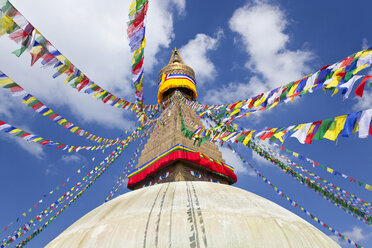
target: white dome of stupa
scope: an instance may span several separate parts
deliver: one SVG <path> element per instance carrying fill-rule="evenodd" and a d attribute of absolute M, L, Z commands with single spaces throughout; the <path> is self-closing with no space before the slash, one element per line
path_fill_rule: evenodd
<path fill-rule="evenodd" d="M 143 248 L 150 247 L 257 247 L 327 248 L 340 247 L 334 241 L 306 221 L 276 204 L 252 193 L 235 187 L 216 183 L 195 181 L 197 182 L 175 182 L 159 184 L 133 191 L 116 198 L 98 207 L 78 220 L 50 243 L 45 247 L 52 248 L 97 247 L 101 248 L 108 247 L 139 247 Z"/>

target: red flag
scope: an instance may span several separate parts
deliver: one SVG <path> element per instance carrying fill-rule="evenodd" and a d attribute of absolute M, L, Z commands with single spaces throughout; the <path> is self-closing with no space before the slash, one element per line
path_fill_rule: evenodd
<path fill-rule="evenodd" d="M 43 106 L 45 105 L 43 104 L 39 102 L 40 103 L 38 103 L 31 107 L 35 110 L 36 110 L 42 107 Z"/>
<path fill-rule="evenodd" d="M 321 71 L 325 69 L 330 66 L 330 64 L 328 65 L 323 66 L 320 70 Z"/>
<path fill-rule="evenodd" d="M 20 29 L 16 31 L 10 34 L 9 33 L 9 38 L 16 42 L 17 43 L 19 43 L 23 41 L 28 35 L 23 29 Z"/>
<path fill-rule="evenodd" d="M 309 132 L 305 140 L 305 143 L 310 144 L 312 143 L 312 140 L 315 134 L 318 130 L 322 122 L 322 120 L 318 121 L 313 122 L 313 126 L 314 124 L 315 126 L 310 134 Z"/>
<path fill-rule="evenodd" d="M 357 88 L 356 87 L 355 93 L 358 97 L 362 97 L 363 95 L 363 93 L 366 81 L 371 78 L 372 78 L 372 76 L 365 76 L 364 78 Z"/>
<path fill-rule="evenodd" d="M 80 92 L 87 84 L 88 86 L 88 84 L 90 81 L 90 79 L 85 76 L 84 77 L 84 78 L 82 82 L 80 82 L 80 86 L 77 87 L 77 90 Z"/>
<path fill-rule="evenodd" d="M 352 57 L 347 58 L 342 61 L 341 67 L 347 66 L 350 65 L 354 58 L 354 56 L 350 56 Z"/>
<path fill-rule="evenodd" d="M 31 134 L 29 133 L 25 133 L 20 136 L 22 138 L 27 136 Z"/>
<path fill-rule="evenodd" d="M 136 75 L 139 73 L 143 65 L 143 63 L 144 57 L 142 57 L 141 61 L 135 66 L 136 67 L 132 69 L 132 73 Z"/>

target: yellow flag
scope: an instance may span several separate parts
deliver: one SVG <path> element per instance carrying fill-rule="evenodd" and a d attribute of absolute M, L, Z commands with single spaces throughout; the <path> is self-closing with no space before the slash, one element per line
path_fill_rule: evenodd
<path fill-rule="evenodd" d="M 333 93 L 332 96 L 338 93 L 339 90 L 336 88 L 335 88 Z"/>
<path fill-rule="evenodd" d="M 282 138 L 285 133 L 286 132 L 281 131 L 279 132 L 274 134 L 273 136 L 277 138 L 283 143 L 284 141 Z"/>
<path fill-rule="evenodd" d="M 72 127 L 74 128 L 70 129 L 70 132 L 75 132 L 80 128 L 78 127 Z"/>
<path fill-rule="evenodd" d="M 64 122 L 67 121 L 66 119 L 62 119 L 57 122 L 60 126 L 61 124 L 62 123 Z"/>
<path fill-rule="evenodd" d="M 49 110 L 42 115 L 47 116 L 49 114 L 53 113 L 53 111 L 49 109 Z"/>
<path fill-rule="evenodd" d="M 288 97 L 292 96 L 295 92 L 295 91 L 297 88 L 299 83 L 297 83 L 293 85 L 289 91 L 287 95 Z"/>
<path fill-rule="evenodd" d="M 36 97 L 31 97 L 27 100 L 22 101 L 22 104 L 23 102 L 26 106 L 27 105 L 33 101 L 38 99 L 34 98 Z"/>
<path fill-rule="evenodd" d="M 269 109 L 274 108 L 279 102 L 279 101 L 275 102 L 267 109 Z"/>
<path fill-rule="evenodd" d="M 222 141 L 226 142 L 229 138 L 236 134 L 236 132 L 231 133 L 230 135 L 228 135 L 222 139 Z"/>
<path fill-rule="evenodd" d="M 134 14 L 136 10 L 136 0 L 133 0 L 130 6 L 129 10 L 129 14 L 130 16 L 134 15 Z"/>
<path fill-rule="evenodd" d="M 364 65 L 357 67 L 357 68 L 354 72 L 353 70 L 353 75 L 357 74 L 358 72 L 369 66 L 369 64 L 364 64 Z"/>
<path fill-rule="evenodd" d="M 253 105 L 255 106 L 253 107 L 258 107 L 260 105 L 266 100 L 268 95 L 263 95 L 261 98 L 256 101 L 255 101 Z"/>
<path fill-rule="evenodd" d="M 14 83 L 14 81 L 9 78 L 5 78 L 7 79 L 0 79 L 0 87 L 2 87 L 12 83 Z"/>
<path fill-rule="evenodd" d="M 327 172 L 331 173 L 332 175 L 334 170 L 328 167 L 327 168 Z"/>
<path fill-rule="evenodd" d="M 36 46 L 34 46 L 30 52 L 31 53 L 35 55 L 37 55 L 41 53 L 43 49 L 44 48 L 40 45 Z"/>
<path fill-rule="evenodd" d="M 366 57 L 366 56 L 370 55 L 372 51 L 370 50 L 363 50 L 365 51 L 360 51 L 355 54 L 354 58 Z"/>
<path fill-rule="evenodd" d="M 337 76 L 335 77 L 334 77 L 332 81 L 330 81 L 332 82 L 328 84 L 325 88 L 327 88 L 327 89 L 336 87 L 340 82 L 339 79 L 340 81 L 341 77 Z"/>
<path fill-rule="evenodd" d="M 73 79 L 76 75 L 73 73 L 72 73 L 67 77 L 66 78 L 63 83 L 63 85 L 64 85 Z"/>
<path fill-rule="evenodd" d="M 246 146 L 250 140 L 252 138 L 253 134 L 256 130 L 251 131 L 248 135 L 247 135 L 243 141 L 243 145 L 245 145 Z"/>
<path fill-rule="evenodd" d="M 240 109 L 237 109 L 233 111 L 230 115 L 231 116 L 232 116 L 240 112 Z"/>
<path fill-rule="evenodd" d="M 365 188 L 368 190 L 372 191 L 372 186 L 367 184 L 365 184 Z"/>
<path fill-rule="evenodd" d="M 359 131 L 359 124 L 360 123 L 356 122 L 354 127 L 352 131 L 352 133 L 355 133 Z"/>
<path fill-rule="evenodd" d="M 246 101 L 244 100 L 235 105 L 234 109 L 240 109 L 244 103 Z"/>
<path fill-rule="evenodd" d="M 14 22 L 11 17 L 9 17 L 6 13 L 4 16 L 0 18 L 0 36 L 4 35 L 4 34 L 13 30 L 14 28 Z"/>
<path fill-rule="evenodd" d="M 334 127 L 328 130 L 327 131 L 323 137 L 333 141 L 336 140 L 337 137 L 343 128 L 347 117 L 347 115 L 342 115 L 344 116 L 339 116 L 334 118 L 334 121 L 337 123 L 334 125 L 331 124 L 331 127 Z"/>
<path fill-rule="evenodd" d="M 43 139 L 41 138 L 37 138 L 30 141 L 35 142 L 37 142 Z"/>
<path fill-rule="evenodd" d="M 23 131 L 20 129 L 15 129 L 9 132 L 10 133 L 12 134 L 17 133 Z"/>

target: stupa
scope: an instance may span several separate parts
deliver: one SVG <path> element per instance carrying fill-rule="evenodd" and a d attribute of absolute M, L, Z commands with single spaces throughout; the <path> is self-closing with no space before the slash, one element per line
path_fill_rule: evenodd
<path fill-rule="evenodd" d="M 181 94 L 190 101 L 195 100 L 197 96 L 195 74 L 192 68 L 184 64 L 178 50 L 174 48 L 169 64 L 160 71 L 159 78 L 158 102 L 163 106 L 163 111 L 140 156 L 135 170 L 129 175 L 128 188 L 133 191 L 120 196 L 98 207 L 82 217 L 46 246 L 50 248 L 67 247 L 189 247 L 291 247 L 327 248 L 340 247 L 332 239 L 301 218 L 272 202 L 247 191 L 231 186 L 237 179 L 231 166 L 227 165 L 216 145 L 207 141 L 200 145 L 181 134 L 182 125 L 191 128 L 189 122 L 182 122 L 181 116 L 200 126 L 203 125 L 199 117 L 188 105 L 181 101 L 171 101 L 176 94 Z"/>

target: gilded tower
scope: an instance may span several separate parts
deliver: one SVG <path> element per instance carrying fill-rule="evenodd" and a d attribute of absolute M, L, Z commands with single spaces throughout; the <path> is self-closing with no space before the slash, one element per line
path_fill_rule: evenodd
<path fill-rule="evenodd" d="M 192 68 L 185 65 L 177 49 L 174 49 L 168 64 L 159 72 L 159 80 L 158 103 L 164 107 L 163 111 L 157 122 L 157 126 L 151 134 L 138 160 L 137 169 L 129 175 L 128 188 L 135 189 L 159 183 L 178 181 L 206 181 L 217 182 L 225 184 L 231 184 L 236 181 L 236 177 L 232 170 L 231 166 L 226 165 L 216 144 L 208 141 L 199 146 L 194 141 L 187 138 L 181 133 L 182 124 L 181 121 L 181 115 L 189 121 L 184 123 L 188 129 L 192 129 L 189 123 L 191 122 L 201 126 L 203 125 L 198 114 L 182 101 L 171 101 L 176 92 L 189 100 L 195 100 L 197 96 L 195 74 Z"/>

